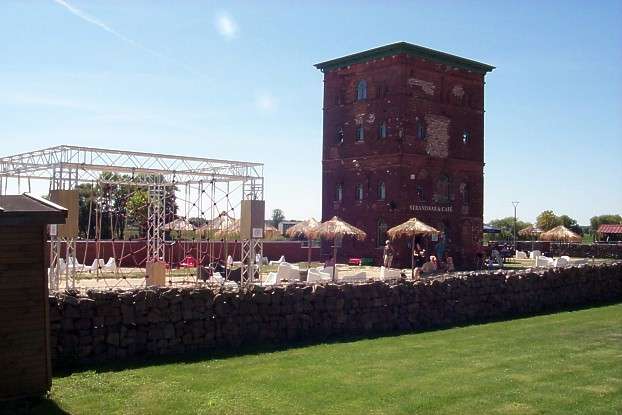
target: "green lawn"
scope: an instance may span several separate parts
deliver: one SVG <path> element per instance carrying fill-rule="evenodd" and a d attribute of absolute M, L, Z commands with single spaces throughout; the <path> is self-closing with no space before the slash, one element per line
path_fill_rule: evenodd
<path fill-rule="evenodd" d="M 290 350 L 222 358 L 199 358 L 186 362 L 161 361 L 116 372 L 110 368 L 54 378 L 51 399 L 39 409 L 50 411 L 49 405 L 56 405 L 71 414 L 208 414 L 217 413 L 240 414 L 253 413 L 274 414 L 403 414 L 418 413 L 465 414 L 622 414 L 622 304 L 604 307 L 432 332 L 295 348 Z"/>

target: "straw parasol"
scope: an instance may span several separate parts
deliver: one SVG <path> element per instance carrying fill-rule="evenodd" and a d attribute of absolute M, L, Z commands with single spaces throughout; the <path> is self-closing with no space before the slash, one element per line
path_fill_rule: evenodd
<path fill-rule="evenodd" d="M 542 230 L 532 225 L 530 225 L 518 231 L 518 234 L 521 236 L 527 237 L 527 236 L 531 238 L 532 243 L 531 246 L 533 252 L 534 248 L 534 242 L 536 237 L 542 233 Z"/>
<path fill-rule="evenodd" d="M 530 237 L 538 235 L 542 233 L 542 230 L 532 225 L 530 225 L 518 231 L 518 234 L 521 236 Z"/>
<path fill-rule="evenodd" d="M 299 237 L 304 236 L 308 241 L 308 268 L 310 268 L 311 258 L 311 244 L 313 237 L 313 232 L 316 231 L 320 224 L 315 218 L 310 218 L 306 220 L 301 222 L 287 229 L 286 234 L 289 237 Z"/>
<path fill-rule="evenodd" d="M 272 238 L 279 233 L 279 231 L 276 227 L 269 225 L 265 225 L 264 230 L 265 237 L 266 239 L 270 239 Z"/>
<path fill-rule="evenodd" d="M 342 220 L 335 215 L 333 218 L 319 225 L 315 231 L 311 232 L 311 237 L 315 239 L 320 238 L 331 239 L 335 240 L 344 236 L 350 236 L 358 240 L 363 240 L 367 236 L 365 232 Z M 337 244 L 334 242 L 334 253 L 335 263 L 333 267 L 333 281 L 335 278 L 335 273 L 337 253 Z"/>
<path fill-rule="evenodd" d="M 573 232 L 564 226 L 560 225 L 546 232 L 540 233 L 540 240 L 549 241 L 577 242 L 581 242 L 582 238 L 581 236 Z"/>
<path fill-rule="evenodd" d="M 179 231 L 177 232 L 186 231 L 192 231 L 196 229 L 189 221 L 184 218 L 178 218 L 162 226 L 162 230 L 167 231 Z"/>
<path fill-rule="evenodd" d="M 411 237 L 413 249 L 414 249 L 416 236 L 425 236 L 436 235 L 440 233 L 438 230 L 413 217 L 407 221 L 388 230 L 387 235 L 392 239 L 396 239 L 402 237 Z M 414 255 L 411 255 L 411 268 L 412 276 L 414 279 Z"/>

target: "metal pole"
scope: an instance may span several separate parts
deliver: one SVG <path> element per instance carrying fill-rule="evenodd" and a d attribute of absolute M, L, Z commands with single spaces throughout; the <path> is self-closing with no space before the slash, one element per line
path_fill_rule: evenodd
<path fill-rule="evenodd" d="M 415 235 L 413 235 L 411 249 L 411 277 L 414 281 L 414 266 L 415 262 L 414 258 L 415 248 L 415 242 L 416 238 Z"/>
<path fill-rule="evenodd" d="M 517 207 L 520 202 L 518 201 L 513 201 L 512 203 L 514 207 L 514 218 L 513 237 L 514 241 L 513 246 L 514 244 L 514 250 L 516 254 L 516 234 L 517 214 Z"/>

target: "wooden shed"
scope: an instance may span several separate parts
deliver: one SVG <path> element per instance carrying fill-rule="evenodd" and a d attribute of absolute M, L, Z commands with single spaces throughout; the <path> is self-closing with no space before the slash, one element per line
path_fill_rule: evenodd
<path fill-rule="evenodd" d="M 22 195 L 0 195 L 0 400 L 44 394 L 51 387 L 51 371 L 49 341 L 48 293 L 47 270 L 45 250 L 48 224 L 64 224 L 67 216 L 66 209 L 46 200 L 27 194 Z"/>

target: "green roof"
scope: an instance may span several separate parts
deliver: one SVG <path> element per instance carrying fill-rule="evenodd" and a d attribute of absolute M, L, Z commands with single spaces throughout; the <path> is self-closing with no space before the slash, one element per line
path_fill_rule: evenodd
<path fill-rule="evenodd" d="M 464 69 L 483 74 L 491 71 L 496 68 L 483 63 L 438 51 L 409 43 L 405 42 L 398 42 L 353 54 L 319 63 L 314 66 L 324 72 L 334 69 L 379 58 L 401 54 L 406 54 L 455 67 Z"/>

